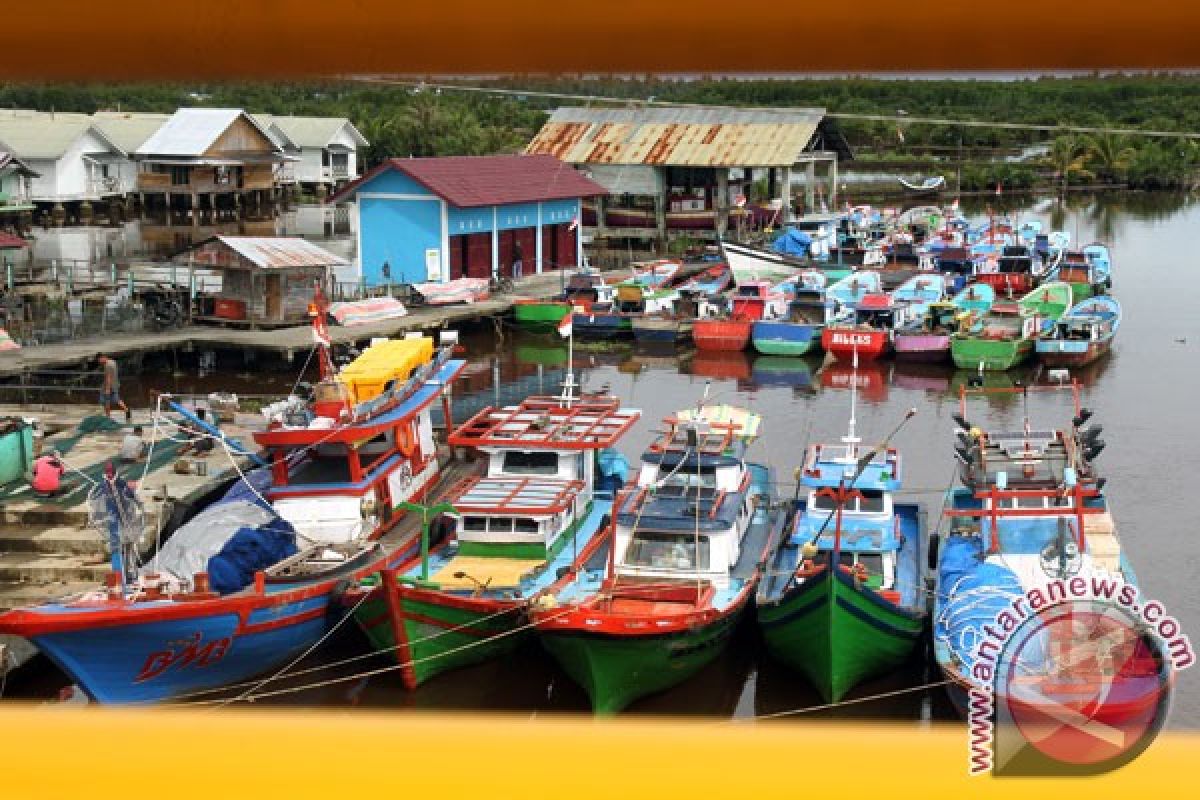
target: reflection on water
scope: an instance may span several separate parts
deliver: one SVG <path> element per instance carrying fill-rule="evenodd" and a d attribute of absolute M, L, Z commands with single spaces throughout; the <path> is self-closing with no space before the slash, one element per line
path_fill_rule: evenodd
<path fill-rule="evenodd" d="M 1193 476 L 1200 473 L 1196 447 L 1200 439 L 1194 408 L 1199 373 L 1200 317 L 1195 311 L 1194 244 L 1200 213 L 1193 199 L 1139 194 L 1101 199 L 1070 195 L 1064 203 L 1043 200 L 1019 209 L 1022 219 L 1036 215 L 1048 225 L 1056 212 L 1077 243 L 1099 238 L 1101 226 L 1112 232 L 1115 290 L 1127 314 L 1111 355 L 1073 374 L 1086 388 L 1085 403 L 1096 410 L 1108 447 L 1099 461 L 1122 537 L 1145 595 L 1158 600 L 1194 635 L 1200 635 L 1200 537 L 1195 536 L 1181 501 L 1195 494 Z M 974 375 L 951 366 L 881 362 L 854 369 L 813 356 L 800 359 L 740 353 L 698 353 L 687 348 L 650 351 L 628 343 L 576 342 L 573 368 L 586 388 L 608 387 L 644 415 L 620 446 L 632 458 L 647 447 L 662 417 L 696 402 L 708 388 L 711 400 L 745 405 L 765 416 L 764 432 L 750 455 L 789 477 L 807 443 L 835 440 L 844 433 L 852 381 L 859 391 L 858 430 L 868 443 L 884 435 L 914 405 L 920 412 L 893 441 L 904 457 L 907 498 L 926 504 L 932 520 L 954 470 L 951 439 L 960 390 Z M 403 690 L 397 675 L 388 673 L 279 697 L 269 702 L 443 709 L 584 710 L 587 698 L 532 641 L 509 660 L 444 674 L 414 693 Z M 765 656 L 752 623 L 746 624 L 726 654 L 684 686 L 636 703 L 629 712 L 751 716 L 819 705 L 820 700 L 803 679 Z M 486 403 L 512 402 L 529 393 L 554 391 L 567 364 L 567 345 L 556 336 L 511 335 L 499 344 L 490 328 L 463 332 L 471 366 L 456 394 L 457 419 Z M 192 356 L 180 356 L 178 371 L 171 363 L 149 364 L 137 385 L 205 391 L 243 385 L 260 392 L 287 391 L 296 376 L 289 372 L 270 374 L 241 363 L 218 363 L 218 373 L 198 380 Z M 969 417 L 985 427 L 1019 427 L 1027 410 L 1034 426 L 1062 425 L 1071 415 L 1070 393 L 1013 393 L 970 400 Z M 822 714 L 914 720 L 951 714 L 940 689 L 856 704 Z M 902 671 L 857 689 L 854 698 L 891 692 L 936 679 L 919 658 Z M 1177 684 L 1171 725 L 1200 726 L 1200 694 L 1190 671 Z M 986 386 L 1012 387 L 1046 380 L 1036 364 L 1006 373 L 984 373 Z M 365 652 L 357 633 L 348 626 L 318 658 L 332 660 Z M 62 680 L 45 674 L 17 679 L 16 691 L 26 696 L 53 693 Z M 374 657 L 359 664 L 365 670 L 388 664 Z"/>

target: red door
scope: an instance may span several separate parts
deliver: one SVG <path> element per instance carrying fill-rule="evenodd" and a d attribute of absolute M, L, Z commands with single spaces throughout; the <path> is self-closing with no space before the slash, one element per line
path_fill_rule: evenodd
<path fill-rule="evenodd" d="M 465 276 L 465 271 L 467 244 L 467 236 L 451 236 L 449 239 L 449 247 L 450 279 L 454 280 Z"/>
<path fill-rule="evenodd" d="M 560 224 L 556 226 L 558 264 L 567 268 L 576 266 L 576 231 L 570 230 L 568 224 Z"/>
<path fill-rule="evenodd" d="M 466 277 L 489 279 L 491 275 L 491 233 L 475 233 L 466 236 L 467 242 Z"/>
<path fill-rule="evenodd" d="M 515 250 L 515 238 L 514 231 L 510 230 L 500 231 L 498 235 L 498 246 L 499 250 L 498 269 L 501 274 L 511 277 Z"/>
<path fill-rule="evenodd" d="M 543 270 L 559 269 L 559 264 L 557 256 L 555 230 L 554 226 L 544 226 L 541 231 L 542 235 L 542 248 Z"/>

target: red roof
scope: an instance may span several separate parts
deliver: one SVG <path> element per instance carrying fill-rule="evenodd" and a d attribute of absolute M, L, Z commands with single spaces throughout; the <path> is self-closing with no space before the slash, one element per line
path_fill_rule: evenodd
<path fill-rule="evenodd" d="M 890 295 L 883 293 L 869 293 L 864 296 L 858 306 L 860 309 L 889 309 L 892 305 L 892 299 Z"/>
<path fill-rule="evenodd" d="M 570 165 L 551 155 L 498 155 L 494 156 L 458 156 L 427 158 L 391 158 L 331 196 L 327 202 L 333 203 L 348 199 L 362 186 L 386 170 L 396 170 L 412 178 L 455 207 L 464 208 L 597 196 L 609 193 L 604 187 L 579 173 Z"/>
<path fill-rule="evenodd" d="M 23 238 L 0 231 L 0 249 L 26 248 L 29 244 Z"/>

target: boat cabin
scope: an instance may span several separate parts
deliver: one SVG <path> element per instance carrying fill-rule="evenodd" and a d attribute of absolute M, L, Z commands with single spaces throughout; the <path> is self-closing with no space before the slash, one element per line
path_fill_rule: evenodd
<path fill-rule="evenodd" d="M 636 488 L 618 501 L 615 571 L 619 578 L 674 580 L 704 580 L 719 589 L 729 586 L 730 570 L 738 560 L 742 538 L 753 515 L 750 472 L 742 459 L 732 454 L 735 443 L 731 425 L 697 428 L 668 418 L 668 431 L 644 453 Z"/>
<path fill-rule="evenodd" d="M 909 317 L 909 309 L 907 305 L 895 303 L 890 295 L 881 293 L 866 294 L 854 309 L 853 325 L 880 330 L 893 330 L 903 326 Z"/>
<path fill-rule="evenodd" d="M 786 306 L 785 294 L 773 291 L 772 285 L 766 281 L 747 281 L 739 284 L 731 300 L 731 314 L 735 317 L 756 320 L 776 318 L 782 315 Z"/>

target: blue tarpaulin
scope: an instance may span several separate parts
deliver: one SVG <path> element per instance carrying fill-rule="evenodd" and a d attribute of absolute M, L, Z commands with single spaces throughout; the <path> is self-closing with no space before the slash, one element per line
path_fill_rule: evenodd
<path fill-rule="evenodd" d="M 802 257 L 809 255 L 812 237 L 808 234 L 793 227 L 790 227 L 773 242 L 773 248 L 776 252 L 786 255 Z"/>
<path fill-rule="evenodd" d="M 228 594 L 239 590 L 253 583 L 255 572 L 266 568 L 296 553 L 295 533 L 290 524 L 281 518 L 275 518 L 268 523 L 257 527 L 241 527 L 208 562 L 207 568 L 213 590 L 221 594 Z"/>

